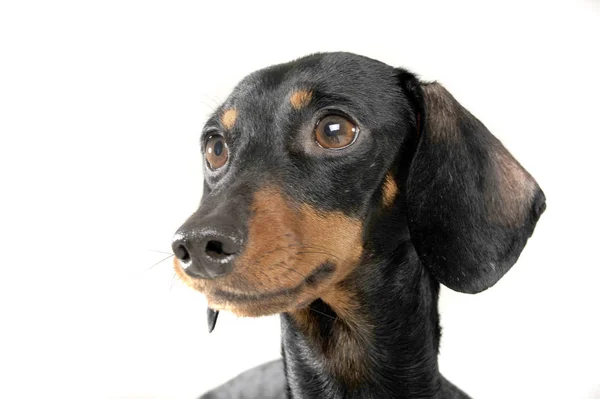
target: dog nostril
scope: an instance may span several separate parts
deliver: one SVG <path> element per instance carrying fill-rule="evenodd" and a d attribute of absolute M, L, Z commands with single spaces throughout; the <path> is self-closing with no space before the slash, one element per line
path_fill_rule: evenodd
<path fill-rule="evenodd" d="M 178 245 L 173 248 L 175 256 L 180 260 L 184 262 L 186 262 L 190 260 L 190 255 L 188 251 L 184 245 Z"/>
<path fill-rule="evenodd" d="M 223 243 L 221 241 L 211 240 L 206 244 L 205 253 L 211 258 L 218 259 L 222 259 L 227 257 L 232 254 L 230 254 L 224 251 L 223 247 Z"/>

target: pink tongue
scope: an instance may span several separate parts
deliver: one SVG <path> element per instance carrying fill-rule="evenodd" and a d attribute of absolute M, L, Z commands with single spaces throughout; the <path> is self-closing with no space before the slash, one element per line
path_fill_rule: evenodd
<path fill-rule="evenodd" d="M 207 308 L 207 314 L 208 330 L 210 334 L 214 329 L 216 325 L 216 322 L 218 317 L 219 311 L 216 311 L 210 308 Z"/>

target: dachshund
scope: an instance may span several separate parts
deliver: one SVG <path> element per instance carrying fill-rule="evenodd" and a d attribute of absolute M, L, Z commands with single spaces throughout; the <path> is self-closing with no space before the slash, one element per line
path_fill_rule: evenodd
<path fill-rule="evenodd" d="M 202 132 L 201 145 L 204 161 L 204 188 L 200 207 L 176 232 L 172 243 L 175 271 L 185 284 L 207 296 L 210 331 L 221 309 L 245 317 L 281 314 L 282 359 L 262 365 L 205 394 L 202 398 L 319 398 L 469 398 L 440 374 L 437 359 L 441 332 L 437 307 L 440 283 L 457 292 L 475 294 L 493 286 L 517 260 L 546 206 L 543 192 L 534 179 L 480 121 L 471 114 L 439 83 L 421 81 L 414 73 L 365 57 L 348 53 L 319 53 L 254 72 L 242 80 L 207 122 Z"/>

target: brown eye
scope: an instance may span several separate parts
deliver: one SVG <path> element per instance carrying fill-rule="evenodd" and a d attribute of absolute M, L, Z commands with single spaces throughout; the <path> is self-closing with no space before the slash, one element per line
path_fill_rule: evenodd
<path fill-rule="evenodd" d="M 329 149 L 341 149 L 353 143 L 358 132 L 358 127 L 342 116 L 334 115 L 329 115 L 319 121 L 315 131 L 315 138 L 317 142 L 321 147 Z"/>
<path fill-rule="evenodd" d="M 228 149 L 225 143 L 224 137 L 220 135 L 213 135 L 207 140 L 205 149 L 206 155 L 206 159 L 211 169 L 215 170 L 223 166 L 227 162 L 228 156 Z"/>

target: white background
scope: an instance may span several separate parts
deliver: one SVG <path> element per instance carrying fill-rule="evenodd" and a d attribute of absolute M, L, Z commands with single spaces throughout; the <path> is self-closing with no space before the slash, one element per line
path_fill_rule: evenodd
<path fill-rule="evenodd" d="M 475 398 L 600 398 L 600 332 L 598 178 L 600 119 L 600 4 L 591 1 L 495 2 L 396 2 L 393 6 L 373 1 L 358 4 L 302 1 L 273 3 L 113 1 L 32 2 L 15 0 L 0 2 L 0 397 L 5 398 L 191 398 L 245 369 L 279 355 L 278 318 L 240 319 L 223 313 L 212 336 L 206 332 L 204 299 L 174 280 L 170 260 L 149 268 L 166 255 L 154 251 L 169 251 L 172 233 L 197 206 L 201 193 L 201 162 L 198 140 L 203 121 L 237 81 L 250 71 L 317 51 L 348 50 L 411 69 L 427 79 L 437 79 L 490 128 L 537 179 L 548 197 L 548 208 L 517 265 L 496 287 L 474 297 L 443 290 L 440 306 L 444 332 L 440 360 L 442 373 Z"/>

